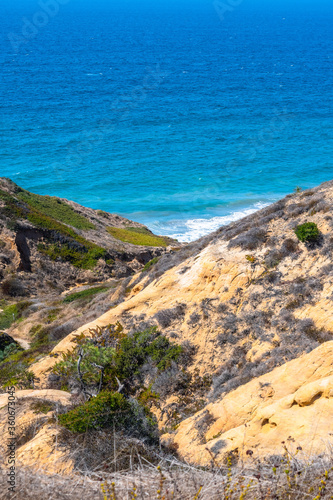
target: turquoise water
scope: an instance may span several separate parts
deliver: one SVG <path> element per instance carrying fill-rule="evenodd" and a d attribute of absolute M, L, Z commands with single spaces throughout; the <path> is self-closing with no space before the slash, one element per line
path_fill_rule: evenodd
<path fill-rule="evenodd" d="M 332 46 L 332 4 L 277 3 L 239 2 L 221 18 L 211 2 L 143 4 L 127 1 L 106 6 L 101 3 L 64 2 L 50 15 L 38 18 L 39 2 L 2 0 L 0 49 L 2 110 L 0 124 L 0 175 L 9 177 L 22 186 L 35 192 L 70 198 L 84 205 L 119 213 L 146 224 L 157 233 L 171 235 L 183 241 L 192 240 L 265 205 L 292 191 L 297 186 L 310 187 L 333 177 L 332 144 Z M 34 20 L 39 27 L 30 27 Z"/>

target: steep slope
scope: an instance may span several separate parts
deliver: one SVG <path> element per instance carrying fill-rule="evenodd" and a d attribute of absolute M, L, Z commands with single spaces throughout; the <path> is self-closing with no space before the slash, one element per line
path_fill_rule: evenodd
<path fill-rule="evenodd" d="M 148 272 L 135 275 L 127 285 L 127 295 L 124 301 L 95 320 L 84 325 L 59 342 L 49 354 L 30 367 L 36 378 L 36 387 L 46 387 L 53 367 L 61 354 L 72 349 L 75 336 L 92 328 L 120 322 L 128 334 L 155 324 L 164 335 L 191 351 L 189 370 L 198 376 L 198 396 L 184 397 L 184 386 L 179 390 L 179 380 L 182 375 L 174 366 L 152 386 L 165 399 L 163 404 L 152 408 L 159 420 L 160 429 L 168 433 L 164 440 L 178 446 L 178 453 L 194 462 L 206 464 L 209 458 L 204 448 L 207 440 L 212 451 L 221 457 L 227 452 L 239 448 L 245 425 L 249 427 L 249 444 L 265 455 L 282 450 L 276 433 L 293 437 L 292 429 L 296 418 L 300 419 L 295 428 L 295 439 L 302 443 L 309 434 L 313 415 L 322 410 L 326 420 L 332 417 L 331 369 L 333 318 L 333 265 L 332 261 L 333 243 L 332 231 L 333 223 L 333 182 L 328 182 L 315 189 L 296 193 L 256 213 L 179 250 L 162 256 Z M 307 221 L 316 223 L 320 231 L 320 238 L 311 245 L 299 242 L 295 234 L 296 227 Z M 316 451 L 326 450 L 325 438 L 329 438 L 328 426 L 324 426 L 315 443 Z M 233 401 L 235 416 L 225 428 L 224 402 Z M 281 420 L 277 430 L 268 432 L 272 427 L 269 414 Z M 318 374 L 313 376 L 310 368 L 302 371 L 302 366 L 318 366 Z M 216 434 L 225 442 L 218 450 Z M 239 404 L 242 400 L 249 410 L 240 409 Z M 204 430 L 195 428 L 202 419 Z M 288 383 L 283 382 L 285 375 Z"/>
<path fill-rule="evenodd" d="M 289 360 L 311 351 L 324 341 L 330 340 L 333 327 L 333 311 L 331 305 L 331 296 L 333 291 L 332 238 L 332 183 L 327 183 L 317 189 L 289 196 L 285 199 L 240 221 L 218 231 L 204 241 L 186 247 L 173 255 L 163 257 L 148 275 L 135 276 L 128 286 L 133 288 L 131 294 L 124 302 L 101 317 L 97 321 L 82 327 L 79 331 L 84 331 L 96 324 L 101 325 L 121 321 L 129 331 L 135 328 L 141 328 L 147 323 L 157 325 L 164 334 L 181 342 L 187 341 L 194 345 L 196 352 L 193 368 L 197 367 L 202 374 L 207 372 L 215 376 L 211 397 L 215 398 L 255 377 L 267 372 Z M 294 231 L 295 227 L 307 220 L 316 222 L 322 234 L 320 242 L 311 248 L 297 241 Z M 69 348 L 75 331 L 57 346 L 53 352 L 60 352 Z M 40 365 L 33 367 L 38 376 L 51 360 L 42 360 Z M 163 273 L 163 267 L 171 267 Z"/>

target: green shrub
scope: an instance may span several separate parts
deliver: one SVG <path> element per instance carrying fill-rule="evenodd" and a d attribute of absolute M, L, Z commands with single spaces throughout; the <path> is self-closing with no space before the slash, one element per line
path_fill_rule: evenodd
<path fill-rule="evenodd" d="M 6 348 L 2 351 L 0 351 L 0 363 L 3 361 L 12 354 L 16 352 L 18 349 L 16 344 L 14 343 L 12 343 L 5 347 Z"/>
<path fill-rule="evenodd" d="M 88 430 L 96 430 L 106 428 L 110 428 L 116 431 L 124 431 L 128 434 L 138 434 L 141 438 L 143 433 L 152 437 L 154 434 L 156 425 L 153 417 L 150 413 L 148 409 L 138 404 L 127 399 L 121 393 L 102 392 L 82 405 L 81 405 L 66 413 L 59 416 L 59 423 L 71 431 L 77 433 L 82 433 Z"/>
<path fill-rule="evenodd" d="M 177 360 L 182 351 L 182 347 L 171 343 L 168 339 L 157 332 L 156 326 L 143 332 L 138 332 L 121 340 L 119 353 L 116 358 L 116 371 L 120 380 L 131 379 L 136 376 L 140 375 L 140 368 L 150 360 L 152 360 L 155 366 L 161 371 L 165 370 L 170 366 L 171 362 Z"/>
<path fill-rule="evenodd" d="M 157 257 L 155 257 L 146 264 L 143 269 L 143 272 L 146 272 L 158 262 L 159 258 Z"/>
<path fill-rule="evenodd" d="M 108 227 L 107 230 L 113 237 L 121 241 L 132 244 L 140 246 L 163 247 L 167 247 L 167 242 L 165 238 L 160 237 L 156 236 L 147 229 L 143 228 L 129 227 L 125 229 L 123 228 Z"/>
<path fill-rule="evenodd" d="M 91 297 L 97 294 L 108 291 L 109 289 L 108 287 L 104 287 L 100 286 L 101 287 L 96 287 L 73 293 L 66 296 L 63 301 L 65 303 L 70 303 L 77 300 L 86 298 Z"/>
<path fill-rule="evenodd" d="M 300 241 L 304 243 L 307 242 L 315 242 L 319 239 L 320 233 L 317 224 L 311 222 L 307 222 L 303 224 L 296 227 L 295 233 L 297 237 Z"/>
<path fill-rule="evenodd" d="M 80 433 L 92 429 L 99 429 L 110 426 L 115 426 L 118 431 L 123 425 L 125 425 L 128 414 L 130 411 L 130 405 L 123 395 L 116 393 L 102 392 L 96 397 L 81 405 L 65 414 L 59 416 L 59 423 L 71 431 Z"/>
<path fill-rule="evenodd" d="M 80 349 L 82 351 L 83 357 L 80 368 L 83 375 L 84 382 L 88 386 L 93 386 L 97 387 L 100 381 L 100 370 L 96 369 L 96 365 L 103 368 L 104 370 L 111 365 L 115 357 L 115 350 L 111 347 L 105 347 L 93 345 L 89 338 L 86 342 L 76 348 L 72 353 L 63 354 L 63 360 L 56 364 L 53 370 L 55 373 L 60 375 L 65 379 L 64 382 L 67 382 L 70 377 L 78 377 L 77 370 L 77 364 Z"/>

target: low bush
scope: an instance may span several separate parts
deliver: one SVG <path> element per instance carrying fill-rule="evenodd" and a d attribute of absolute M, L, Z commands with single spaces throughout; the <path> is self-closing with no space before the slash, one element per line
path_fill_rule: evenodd
<path fill-rule="evenodd" d="M 264 244 L 267 238 L 267 227 L 255 227 L 250 229 L 244 233 L 242 233 L 238 236 L 229 242 L 228 248 L 240 247 L 244 250 L 254 250 L 263 244 Z"/>
<path fill-rule="evenodd" d="M 16 343 L 12 343 L 5 347 L 4 350 L 0 350 L 0 363 L 10 356 L 10 355 L 14 353 L 18 350 L 17 345 Z"/>
<path fill-rule="evenodd" d="M 297 241 L 293 239 L 289 238 L 287 238 L 283 243 L 281 249 L 282 253 L 283 253 L 286 255 L 297 252 L 299 250 L 299 246 Z"/>
<path fill-rule="evenodd" d="M 182 320 L 185 314 L 186 307 L 183 303 L 169 309 L 162 310 L 155 314 L 155 318 L 158 322 L 161 327 L 164 328 L 168 328 L 174 321 L 178 320 Z"/>
<path fill-rule="evenodd" d="M 156 422 L 153 416 L 147 408 L 134 401 L 127 399 L 120 393 L 101 392 L 98 396 L 75 408 L 66 413 L 59 415 L 59 423 L 72 432 L 77 433 L 82 433 L 91 430 L 99 430 L 105 428 L 109 428 L 115 431 L 122 431 L 129 435 L 137 435 L 143 438 L 147 438 L 152 439 L 156 438 Z"/>
<path fill-rule="evenodd" d="M 195 312 L 191 314 L 188 321 L 188 324 L 192 326 L 192 327 L 196 326 L 201 319 L 201 317 L 197 312 L 196 314 Z"/>
<path fill-rule="evenodd" d="M 172 362 L 177 360 L 182 351 L 182 347 L 172 343 L 165 337 L 159 334 L 155 327 L 146 331 L 136 333 L 132 336 L 128 336 L 121 341 L 119 353 L 116 360 L 116 368 L 118 376 L 122 380 L 131 380 L 136 377 L 140 377 L 140 369 L 151 360 L 158 370 L 162 371 L 168 368 Z"/>
<path fill-rule="evenodd" d="M 1 290 L 4 295 L 8 297 L 23 297 L 27 295 L 27 291 L 23 284 L 18 278 L 14 277 L 7 277 L 1 284 Z"/>
<path fill-rule="evenodd" d="M 59 423 L 71 431 L 80 433 L 85 432 L 90 429 L 100 429 L 106 427 L 114 427 L 118 430 L 126 425 L 128 417 L 127 416 L 131 409 L 129 403 L 124 396 L 118 393 L 103 392 L 94 398 L 68 412 L 59 416 Z"/>
<path fill-rule="evenodd" d="M 265 256 L 265 265 L 269 268 L 273 268 L 277 266 L 283 260 L 284 256 L 282 252 L 280 250 L 276 249 L 271 249 Z"/>
<path fill-rule="evenodd" d="M 307 222 L 303 224 L 296 227 L 295 233 L 297 237 L 301 242 L 306 243 L 312 243 L 318 241 L 320 234 L 317 224 L 316 224 L 312 222 Z"/>

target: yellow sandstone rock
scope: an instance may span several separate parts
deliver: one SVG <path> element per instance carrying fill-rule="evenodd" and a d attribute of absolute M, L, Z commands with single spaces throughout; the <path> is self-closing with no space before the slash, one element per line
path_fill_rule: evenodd
<path fill-rule="evenodd" d="M 46 414 L 34 411 L 34 405 L 38 402 L 51 402 L 66 405 L 70 404 L 71 395 L 67 392 L 54 390 L 20 390 L 16 391 L 15 420 L 15 435 L 17 442 L 16 458 L 17 464 L 31 467 L 49 474 L 67 474 L 72 471 L 74 465 L 63 449 L 58 446 L 57 438 L 60 430 L 56 423 L 50 420 L 52 416 L 53 412 L 51 411 Z M 7 408 L 8 394 L 0 394 L 0 460 L 5 463 L 6 448 L 9 436 L 8 429 L 8 412 Z"/>
<path fill-rule="evenodd" d="M 246 451 L 250 449 L 254 452 L 254 456 L 264 456 L 284 453 L 284 443 L 291 449 L 301 447 L 303 455 L 308 456 L 329 451 L 333 443 L 332 419 L 333 415 L 333 342 L 327 342 L 309 354 L 289 362 L 267 374 L 251 381 L 226 395 L 222 400 L 208 405 L 200 412 L 182 422 L 174 435 L 164 435 L 162 439 L 165 443 L 176 445 L 182 458 L 199 465 L 210 465 L 213 455 L 217 461 L 223 461 L 228 453 L 233 452 L 244 460 L 249 459 Z"/>

